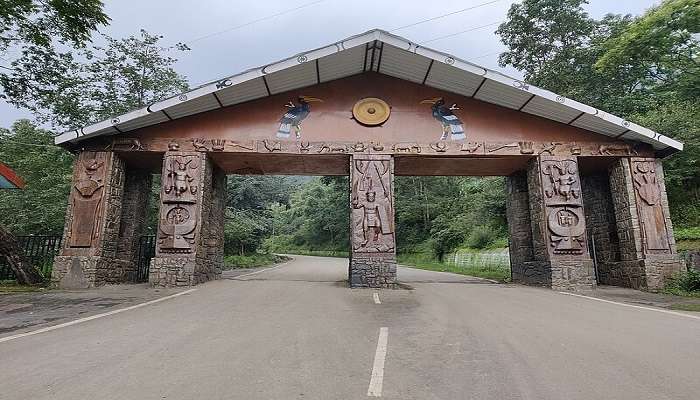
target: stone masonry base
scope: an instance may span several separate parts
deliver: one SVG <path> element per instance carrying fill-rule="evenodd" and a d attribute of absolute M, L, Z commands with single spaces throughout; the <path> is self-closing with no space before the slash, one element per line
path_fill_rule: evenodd
<path fill-rule="evenodd" d="M 149 282 L 152 286 L 161 287 L 191 286 L 211 280 L 215 280 L 220 278 L 221 271 L 211 263 L 203 263 L 201 259 L 199 268 L 194 257 L 156 257 L 151 260 L 149 275 Z"/>
<path fill-rule="evenodd" d="M 397 284 L 396 275 L 396 259 L 394 255 L 370 256 L 363 256 L 353 255 L 350 261 L 349 270 L 349 283 L 351 288 L 392 288 Z"/>
<path fill-rule="evenodd" d="M 116 284 L 130 282 L 134 282 L 136 278 L 136 266 L 132 261 L 109 259 L 104 257 L 94 256 L 57 256 L 54 260 L 51 282 L 52 286 L 67 289 L 91 288 L 109 284 Z"/>

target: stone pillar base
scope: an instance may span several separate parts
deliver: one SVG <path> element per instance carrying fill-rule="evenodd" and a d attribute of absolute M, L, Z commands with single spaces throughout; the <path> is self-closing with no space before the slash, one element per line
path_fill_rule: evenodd
<path fill-rule="evenodd" d="M 396 260 L 394 255 L 360 256 L 354 254 L 350 261 L 349 272 L 349 283 L 351 288 L 391 288 L 395 287 L 397 281 L 396 276 Z"/>
<path fill-rule="evenodd" d="M 191 257 L 156 257 L 151 260 L 149 272 L 149 282 L 152 286 L 161 287 L 191 286 L 197 283 L 194 281 L 195 259 Z"/>
<path fill-rule="evenodd" d="M 110 270 L 110 259 L 98 256 L 55 256 L 52 272 L 52 286 L 64 289 L 79 289 L 90 288 L 104 285 L 108 283 L 105 277 L 105 272 Z"/>
<path fill-rule="evenodd" d="M 552 261 L 551 268 L 551 287 L 553 290 L 568 291 L 584 291 L 596 289 L 596 282 L 594 270 L 594 265 L 592 260 L 573 260 L 571 261 L 561 260 Z"/>
<path fill-rule="evenodd" d="M 107 284 L 117 284 L 134 281 L 136 276 L 136 266 L 133 262 L 124 260 L 118 260 L 97 256 L 55 256 L 52 272 L 52 286 L 64 289 L 73 289 L 90 288 L 100 286 Z"/>
<path fill-rule="evenodd" d="M 656 255 L 648 254 L 646 259 L 643 262 L 645 273 L 646 287 L 642 288 L 651 291 L 658 291 L 663 289 L 666 282 L 678 273 L 686 271 L 685 263 L 679 259 L 677 255 Z"/>
<path fill-rule="evenodd" d="M 198 267 L 196 259 L 192 257 L 156 257 L 151 260 L 149 272 L 149 282 L 152 286 L 159 287 L 167 287 L 192 286 L 212 280 L 220 279 L 221 271 L 213 262 L 208 262 L 200 260 L 201 265 Z"/>
<path fill-rule="evenodd" d="M 554 290 L 565 291 L 586 291 L 596 289 L 596 283 L 593 264 L 593 260 L 554 260 L 552 261 L 530 261 L 522 263 L 522 269 L 517 271 L 517 274 L 513 271 L 513 282 L 521 284 L 547 287 Z"/>

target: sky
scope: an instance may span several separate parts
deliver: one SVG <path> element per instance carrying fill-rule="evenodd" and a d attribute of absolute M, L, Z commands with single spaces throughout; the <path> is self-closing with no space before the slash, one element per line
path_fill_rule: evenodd
<path fill-rule="evenodd" d="M 186 43 L 193 50 L 177 55 L 176 70 L 187 77 L 192 87 L 315 48 L 376 28 L 384 29 L 413 41 L 489 68 L 501 71 L 512 76 L 521 77 L 517 70 L 498 67 L 498 54 L 504 47 L 495 33 L 498 23 L 503 22 L 513 0 L 502 0 L 443 18 L 402 29 L 394 29 L 410 24 L 488 2 L 490 0 L 445 0 L 429 2 L 422 0 L 257 0 L 105 0 L 105 10 L 112 22 L 99 30 L 115 38 L 137 34 L 141 28 L 164 36 L 163 44 Z M 599 18 L 608 13 L 639 15 L 660 0 L 591 0 L 585 8 L 593 18 Z M 0 101 L 0 127 L 8 127 L 18 118 L 31 118 L 31 114 Z M 485 25 L 489 26 L 437 40 L 432 40 Z"/>

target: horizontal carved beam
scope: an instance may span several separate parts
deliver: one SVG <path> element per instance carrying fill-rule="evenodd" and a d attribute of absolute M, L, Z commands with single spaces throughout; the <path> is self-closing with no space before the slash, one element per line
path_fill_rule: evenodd
<path fill-rule="evenodd" d="M 194 151 L 218 153 L 273 153 L 296 154 L 370 154 L 450 156 L 477 156 L 517 155 L 532 156 L 539 155 L 562 156 L 608 156 L 631 157 L 653 157 L 653 150 L 647 146 L 637 146 L 624 142 L 546 142 L 524 141 L 500 142 L 478 141 L 440 141 L 428 143 L 408 142 L 339 142 L 335 141 L 321 142 L 270 139 L 260 140 L 238 140 L 197 138 L 193 139 L 179 138 L 137 138 L 119 137 L 108 143 L 94 143 L 85 147 L 86 150 L 111 150 L 121 152 L 143 152 Z"/>

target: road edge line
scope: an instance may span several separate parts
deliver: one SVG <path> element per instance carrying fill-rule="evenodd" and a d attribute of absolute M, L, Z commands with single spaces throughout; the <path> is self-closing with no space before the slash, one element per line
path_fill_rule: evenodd
<path fill-rule="evenodd" d="M 160 298 L 145 302 L 123 308 L 102 313 L 55 325 L 23 333 L 0 338 L 0 343 L 6 342 L 24 337 L 31 336 L 79 324 L 100 318 L 117 314 L 157 303 L 197 291 L 197 289 L 191 289 Z"/>
<path fill-rule="evenodd" d="M 588 299 L 613 304 L 619 305 L 627 307 L 641 309 L 651 311 L 659 312 L 667 314 L 695 319 L 700 320 L 700 316 L 691 315 L 674 311 L 662 309 L 636 305 L 613 301 L 574 293 L 559 291 L 558 293 L 566 295 Z"/>

